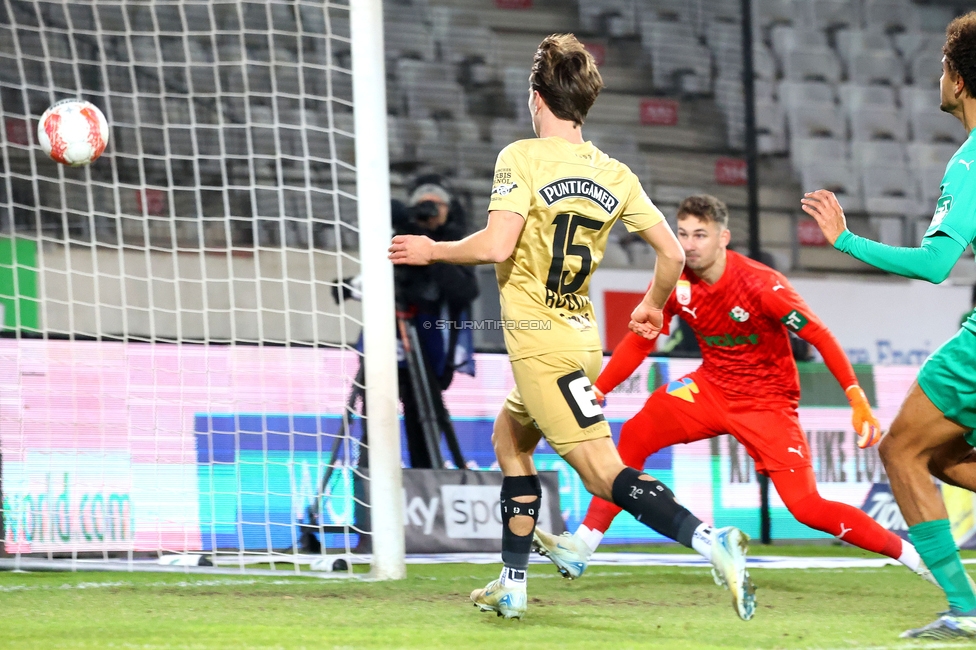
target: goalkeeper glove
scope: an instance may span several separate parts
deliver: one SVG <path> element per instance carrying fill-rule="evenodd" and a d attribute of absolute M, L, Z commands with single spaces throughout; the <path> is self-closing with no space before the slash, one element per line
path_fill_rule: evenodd
<path fill-rule="evenodd" d="M 878 443 L 883 435 L 879 422 L 872 412 L 865 393 L 861 387 L 855 384 L 846 389 L 845 393 L 853 411 L 852 422 L 858 437 L 857 444 L 862 449 L 870 447 Z"/>

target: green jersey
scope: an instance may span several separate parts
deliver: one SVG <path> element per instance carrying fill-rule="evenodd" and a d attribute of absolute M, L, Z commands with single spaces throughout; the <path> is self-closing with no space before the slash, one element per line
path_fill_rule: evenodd
<path fill-rule="evenodd" d="M 976 240 L 976 130 L 975 128 L 966 141 L 957 151 L 948 163 L 940 187 L 940 196 L 937 202 L 932 221 L 924 237 L 942 235 L 949 237 L 964 249 Z M 976 314 L 971 314 L 963 324 L 965 328 L 976 333 Z"/>
<path fill-rule="evenodd" d="M 880 269 L 903 276 L 938 283 L 945 279 L 963 252 L 976 238 L 976 128 L 949 161 L 941 185 L 941 193 L 936 205 L 932 221 L 919 247 L 915 248 L 892 247 L 860 237 L 846 230 L 833 244 L 836 248 Z M 964 322 L 963 327 L 976 333 L 976 313 Z"/>

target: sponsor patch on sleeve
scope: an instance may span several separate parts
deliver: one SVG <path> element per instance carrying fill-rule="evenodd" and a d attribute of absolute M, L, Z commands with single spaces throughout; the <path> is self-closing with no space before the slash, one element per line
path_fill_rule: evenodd
<path fill-rule="evenodd" d="M 938 200 L 931 224 L 930 225 L 930 229 L 938 226 L 948 214 L 951 209 L 953 201 L 953 196 L 949 194 L 943 194 Z"/>
<path fill-rule="evenodd" d="M 795 333 L 799 332 L 808 324 L 809 319 L 797 310 L 793 310 L 781 319 L 781 322 L 789 329 Z"/>

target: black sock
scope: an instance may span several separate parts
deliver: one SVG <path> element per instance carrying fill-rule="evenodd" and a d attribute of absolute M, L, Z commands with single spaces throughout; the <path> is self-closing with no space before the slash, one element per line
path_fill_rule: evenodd
<path fill-rule="evenodd" d="M 691 549 L 693 533 L 702 522 L 689 511 L 678 503 L 670 489 L 655 479 L 647 480 L 640 477 L 651 478 L 632 468 L 625 468 L 615 479 L 612 488 L 613 502 L 631 514 L 640 522 L 661 534 Z"/>
<path fill-rule="evenodd" d="M 502 535 L 502 561 L 506 567 L 524 572 L 528 566 L 533 535 L 532 529 L 525 535 L 517 535 L 510 530 L 509 523 L 515 516 L 530 516 L 533 520 L 533 526 L 538 521 L 541 502 L 541 484 L 537 475 L 529 476 L 504 477 L 501 490 L 501 510 L 503 530 Z M 516 497 L 535 497 L 529 501 L 515 501 Z"/>

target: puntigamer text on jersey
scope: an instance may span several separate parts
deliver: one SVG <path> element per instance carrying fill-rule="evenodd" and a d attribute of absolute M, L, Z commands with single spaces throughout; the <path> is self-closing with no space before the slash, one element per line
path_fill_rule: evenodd
<path fill-rule="evenodd" d="M 559 200 L 571 197 L 587 198 L 598 204 L 609 214 L 613 214 L 619 204 L 619 200 L 605 188 L 591 179 L 577 177 L 560 179 L 554 181 L 540 188 L 539 192 L 549 207 Z"/>

